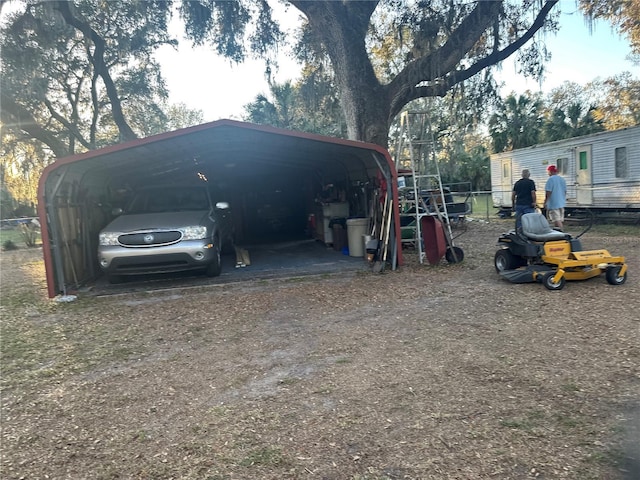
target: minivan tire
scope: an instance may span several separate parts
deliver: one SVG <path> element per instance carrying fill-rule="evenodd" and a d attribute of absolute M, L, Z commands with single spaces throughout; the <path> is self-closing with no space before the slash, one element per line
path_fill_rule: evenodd
<path fill-rule="evenodd" d="M 214 250 L 214 258 L 207 268 L 205 274 L 209 277 L 218 277 L 221 273 L 221 262 L 220 251 L 219 246 L 215 245 L 212 247 Z"/>

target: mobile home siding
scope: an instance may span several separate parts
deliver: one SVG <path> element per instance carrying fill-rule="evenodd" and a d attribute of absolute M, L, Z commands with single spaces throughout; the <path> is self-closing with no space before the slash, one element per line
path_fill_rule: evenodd
<path fill-rule="evenodd" d="M 547 179 L 546 168 L 552 164 L 557 165 L 561 174 L 567 182 L 567 208 L 591 207 L 595 209 L 640 210 L 640 126 L 605 132 L 548 143 L 497 154 L 491 155 L 491 174 L 493 203 L 495 207 L 502 208 L 511 207 L 510 191 L 514 182 L 521 176 L 522 169 L 527 168 L 531 171 L 531 178 L 536 182 L 537 190 L 542 192 Z M 543 195 L 538 195 L 538 201 L 542 203 Z M 510 169 L 510 177 L 504 173 Z"/>

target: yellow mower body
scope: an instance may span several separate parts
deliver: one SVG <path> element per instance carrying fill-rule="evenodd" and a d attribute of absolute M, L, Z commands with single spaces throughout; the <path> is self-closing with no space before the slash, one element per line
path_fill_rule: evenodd
<path fill-rule="evenodd" d="M 569 281 L 574 280 L 585 280 L 600 275 L 613 266 L 620 266 L 618 276 L 623 277 L 627 270 L 624 256 L 613 256 L 605 249 L 581 251 L 571 251 L 571 245 L 568 240 L 546 242 L 543 246 L 543 254 L 541 258 L 544 263 L 558 267 L 551 282 L 558 284 L 564 278 Z"/>
<path fill-rule="evenodd" d="M 512 230 L 500 236 L 498 240 L 499 249 L 496 253 L 494 260 L 496 271 L 504 278 L 514 283 L 540 282 L 549 290 L 559 290 L 563 288 L 566 281 L 591 279 L 604 273 L 607 281 L 611 285 L 623 285 L 627 277 L 627 267 L 624 256 L 612 256 L 606 249 L 590 250 L 582 250 L 579 236 L 575 238 L 568 234 L 551 229 L 546 219 L 541 214 L 531 213 L 522 216 L 522 231 Z"/>

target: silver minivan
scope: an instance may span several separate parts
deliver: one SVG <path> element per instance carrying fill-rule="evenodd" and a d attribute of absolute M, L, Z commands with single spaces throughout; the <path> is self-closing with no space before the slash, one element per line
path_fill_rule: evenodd
<path fill-rule="evenodd" d="M 209 276 L 218 276 L 221 272 L 221 251 L 233 244 L 232 222 L 228 203 L 220 199 L 205 185 L 162 185 L 142 188 L 136 192 L 127 207 L 114 211 L 118 216 L 99 232 L 98 263 L 111 283 L 123 281 L 123 276 L 174 272 L 190 270 L 201 270 Z"/>

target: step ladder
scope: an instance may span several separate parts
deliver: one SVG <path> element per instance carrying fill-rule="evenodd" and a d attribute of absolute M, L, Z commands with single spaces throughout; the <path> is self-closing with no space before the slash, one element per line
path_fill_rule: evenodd
<path fill-rule="evenodd" d="M 445 234 L 447 246 L 453 247 L 453 238 L 445 194 L 441 179 L 439 167 L 435 153 L 435 140 L 431 126 L 428 112 L 403 111 L 400 118 L 400 129 L 395 151 L 395 166 L 400 179 L 403 172 L 408 172 L 412 180 L 411 185 L 399 185 L 402 245 L 412 244 L 418 253 L 420 264 L 424 263 L 426 257 L 425 246 L 422 240 L 422 218 L 426 216 L 436 217 L 442 224 Z M 402 234 L 403 219 L 413 219 L 414 233 L 409 239 Z M 457 252 L 452 247 L 451 254 L 455 256 Z"/>

